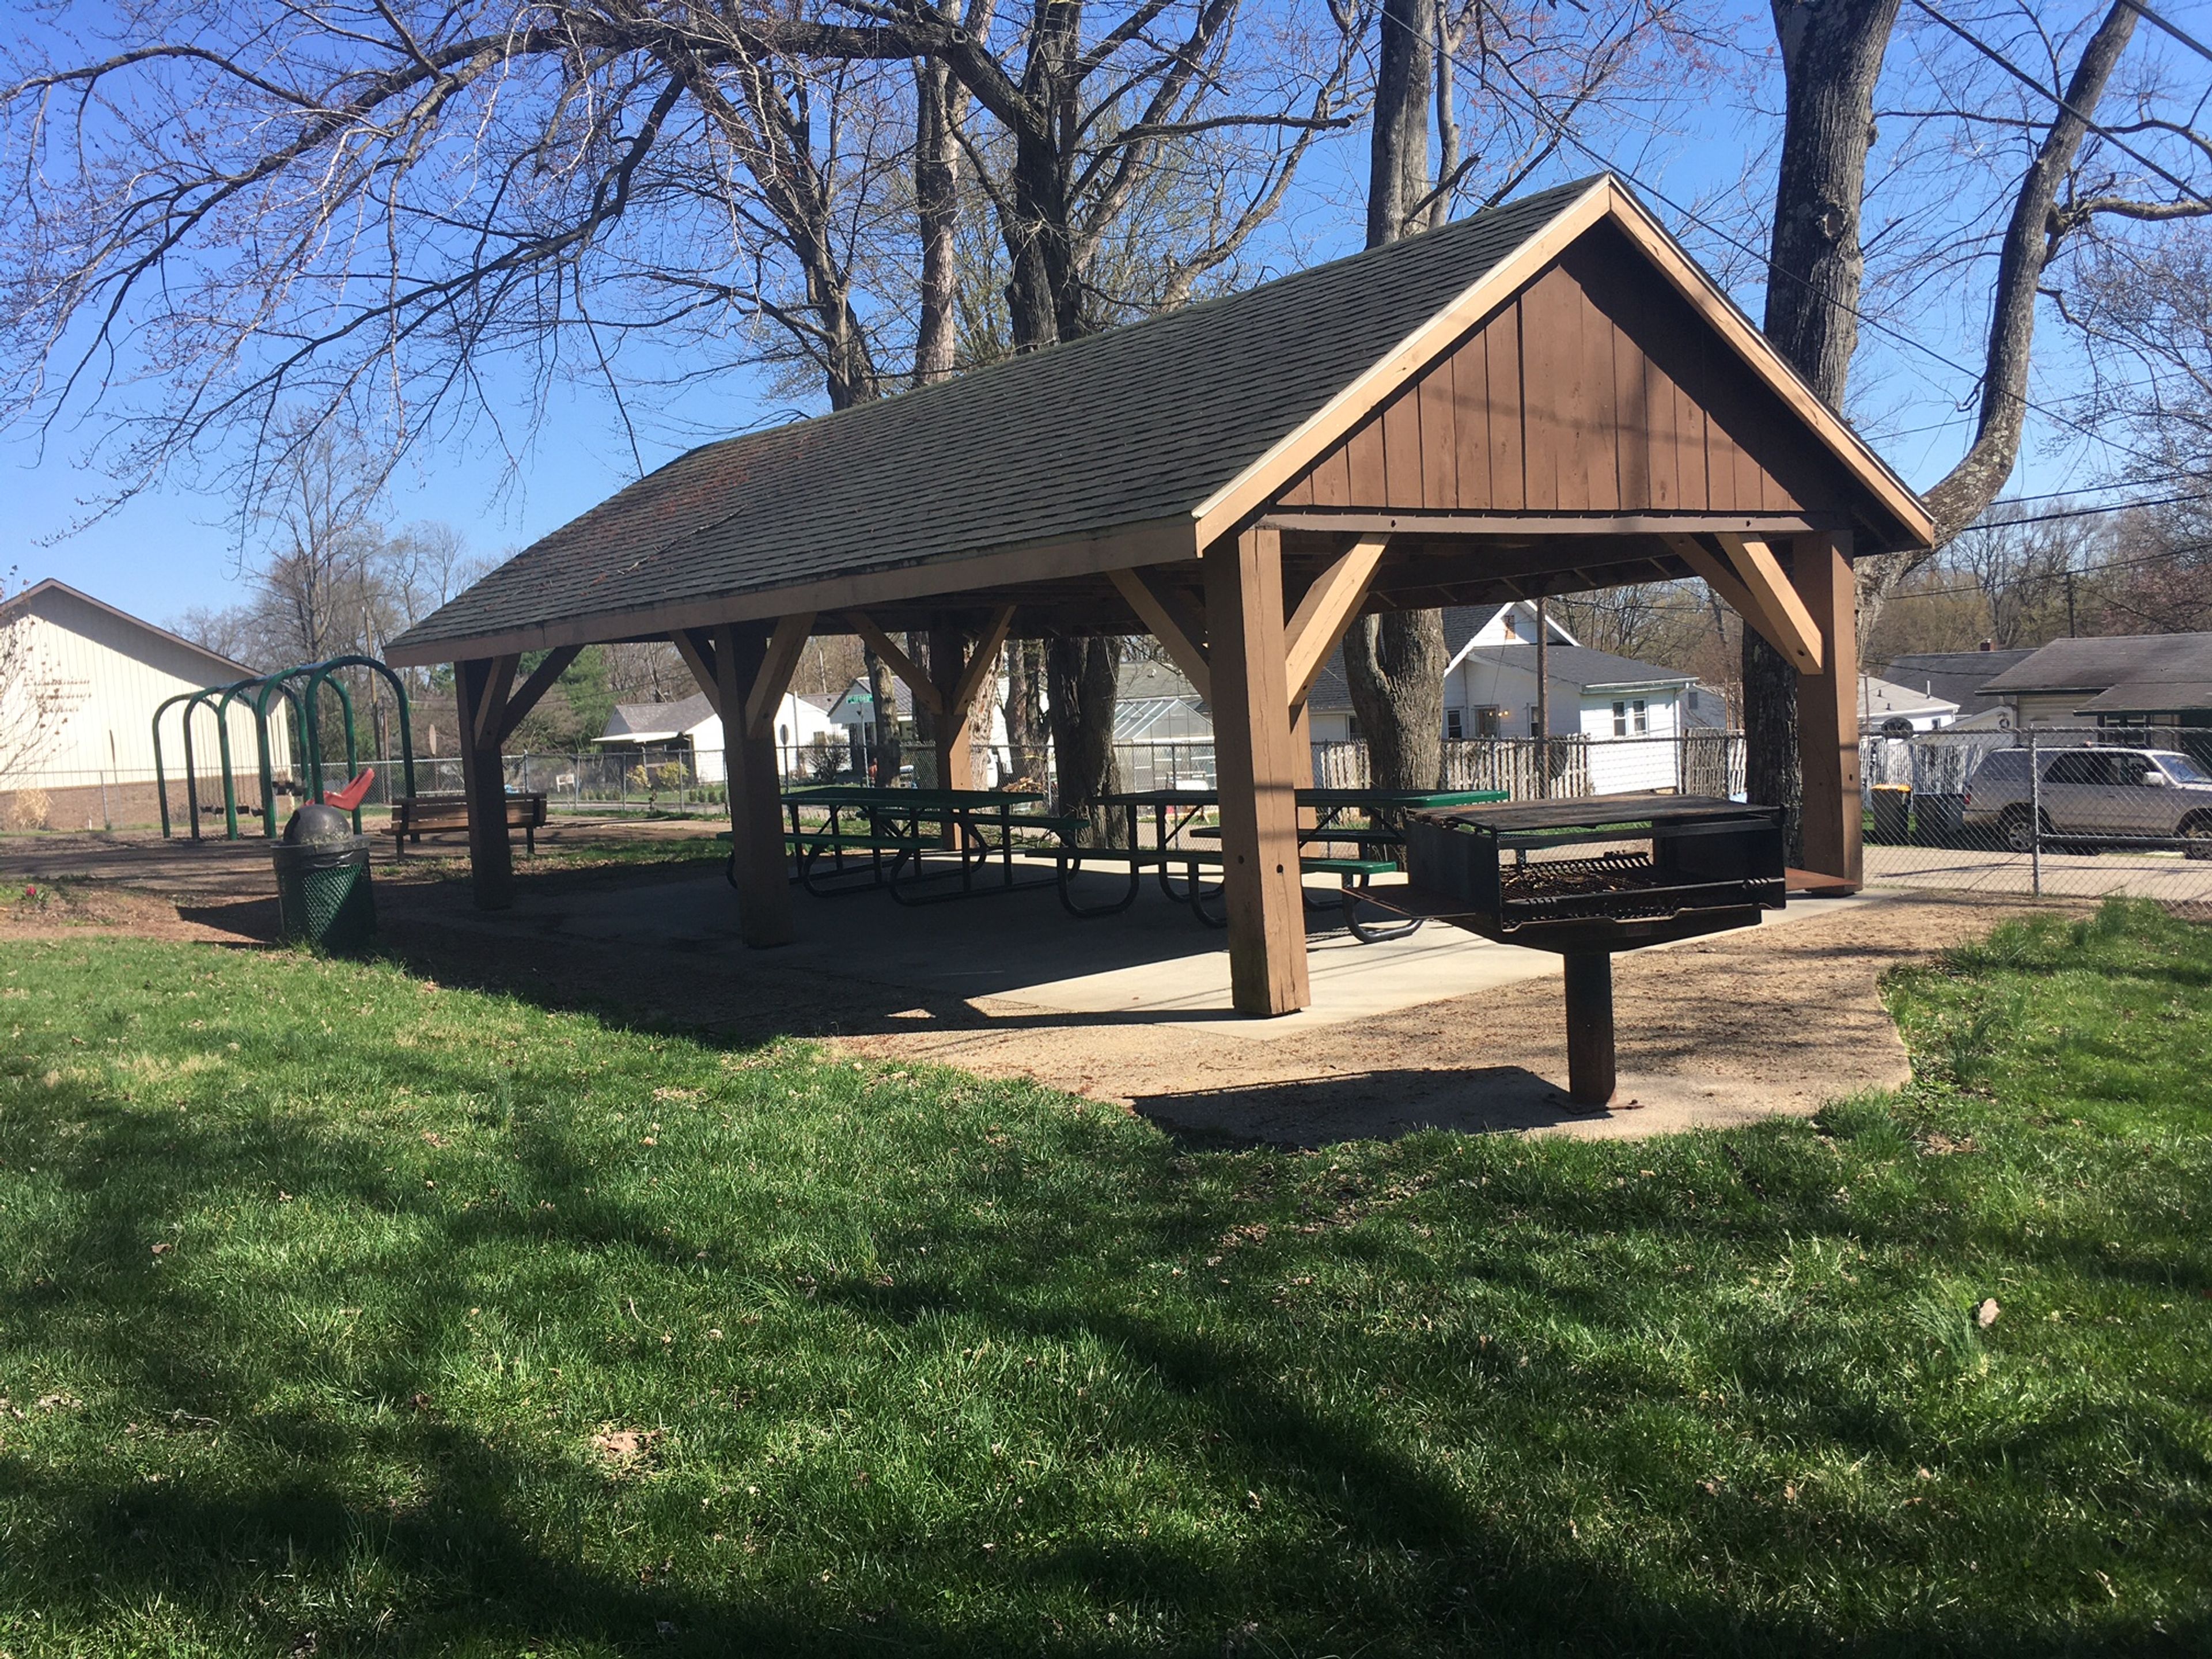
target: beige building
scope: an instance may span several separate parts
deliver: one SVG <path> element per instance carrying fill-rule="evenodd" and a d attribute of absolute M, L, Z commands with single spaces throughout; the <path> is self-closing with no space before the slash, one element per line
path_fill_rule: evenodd
<path fill-rule="evenodd" d="M 0 826 L 94 830 L 158 821 L 152 723 L 157 708 L 178 694 L 247 679 L 256 672 L 52 579 L 36 583 L 0 608 Z M 234 703 L 226 719 L 241 813 L 259 807 L 256 732 L 251 708 Z M 203 709 L 195 717 L 192 735 L 200 803 L 220 811 L 222 797 L 218 726 L 213 713 Z M 183 828 L 185 798 L 181 707 L 169 709 L 162 718 L 162 750 L 173 817 Z M 281 702 L 270 712 L 272 763 L 280 775 L 291 771 L 289 714 Z"/>

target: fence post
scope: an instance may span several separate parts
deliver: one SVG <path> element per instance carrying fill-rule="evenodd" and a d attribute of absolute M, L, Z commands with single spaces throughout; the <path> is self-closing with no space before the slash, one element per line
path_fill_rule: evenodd
<path fill-rule="evenodd" d="M 2040 808 L 2040 773 L 2039 744 L 2034 731 L 2031 728 L 2028 737 L 2030 784 L 2032 887 L 2034 896 L 2042 896 L 2042 817 Z"/>

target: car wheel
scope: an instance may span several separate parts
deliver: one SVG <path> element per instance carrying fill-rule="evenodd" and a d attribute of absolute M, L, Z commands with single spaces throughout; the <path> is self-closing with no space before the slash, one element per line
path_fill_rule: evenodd
<path fill-rule="evenodd" d="M 2212 860 L 2212 816 L 2200 815 L 2186 820 L 2180 827 L 2180 835 L 2189 844 L 2185 850 L 2185 858 L 2193 860 Z"/>
<path fill-rule="evenodd" d="M 2027 853 L 2033 850 L 2034 842 L 2030 816 L 2027 809 L 2016 807 L 2007 811 L 2001 823 L 2001 829 L 2008 848 L 2015 853 Z M 2046 815 L 2044 826 L 2045 840 L 2048 841 L 2049 825 Z"/>

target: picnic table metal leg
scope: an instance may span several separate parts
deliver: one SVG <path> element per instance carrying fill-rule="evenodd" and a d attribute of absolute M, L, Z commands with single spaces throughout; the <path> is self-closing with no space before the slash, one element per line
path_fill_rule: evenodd
<path fill-rule="evenodd" d="M 1355 939 L 1363 944 L 1382 942 L 1410 936 L 1422 927 L 1424 917 L 1394 918 L 1391 921 L 1378 925 L 1360 921 L 1358 914 L 1362 892 L 1368 884 L 1368 877 L 1346 874 L 1342 878 L 1341 902 L 1345 927 Z"/>
<path fill-rule="evenodd" d="M 1118 901 L 1103 905 L 1086 906 L 1077 903 L 1072 890 L 1072 878 L 1081 873 L 1081 849 L 1063 848 L 1057 857 L 1056 884 L 1062 907 L 1072 915 L 1086 921 L 1124 913 L 1132 907 L 1141 890 L 1142 869 L 1133 861 L 1128 864 L 1127 887 Z"/>

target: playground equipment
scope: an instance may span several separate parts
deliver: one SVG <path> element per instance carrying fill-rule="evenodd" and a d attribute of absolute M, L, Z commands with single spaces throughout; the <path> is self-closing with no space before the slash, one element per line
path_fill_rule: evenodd
<path fill-rule="evenodd" d="M 191 838 L 199 841 L 201 816 L 193 740 L 193 715 L 204 706 L 215 716 L 222 782 L 227 841 L 240 839 L 228 715 L 234 702 L 245 698 L 253 712 L 264 837 L 276 837 L 275 770 L 269 728 L 271 700 L 281 696 L 290 711 L 291 765 L 305 776 L 311 801 L 325 802 L 319 714 L 319 693 L 326 684 L 338 698 L 349 778 L 359 769 L 351 698 L 343 681 L 332 678 L 337 670 L 356 666 L 382 676 L 392 690 L 397 711 L 405 794 L 416 793 L 409 705 L 404 687 L 391 669 L 375 658 L 347 655 L 170 697 L 157 707 L 152 720 L 156 791 L 164 838 L 173 836 L 162 750 L 162 720 L 168 708 L 183 704 L 180 720 Z M 356 834 L 362 825 L 357 796 L 349 802 Z M 292 684 L 304 678 L 304 692 Z"/>

